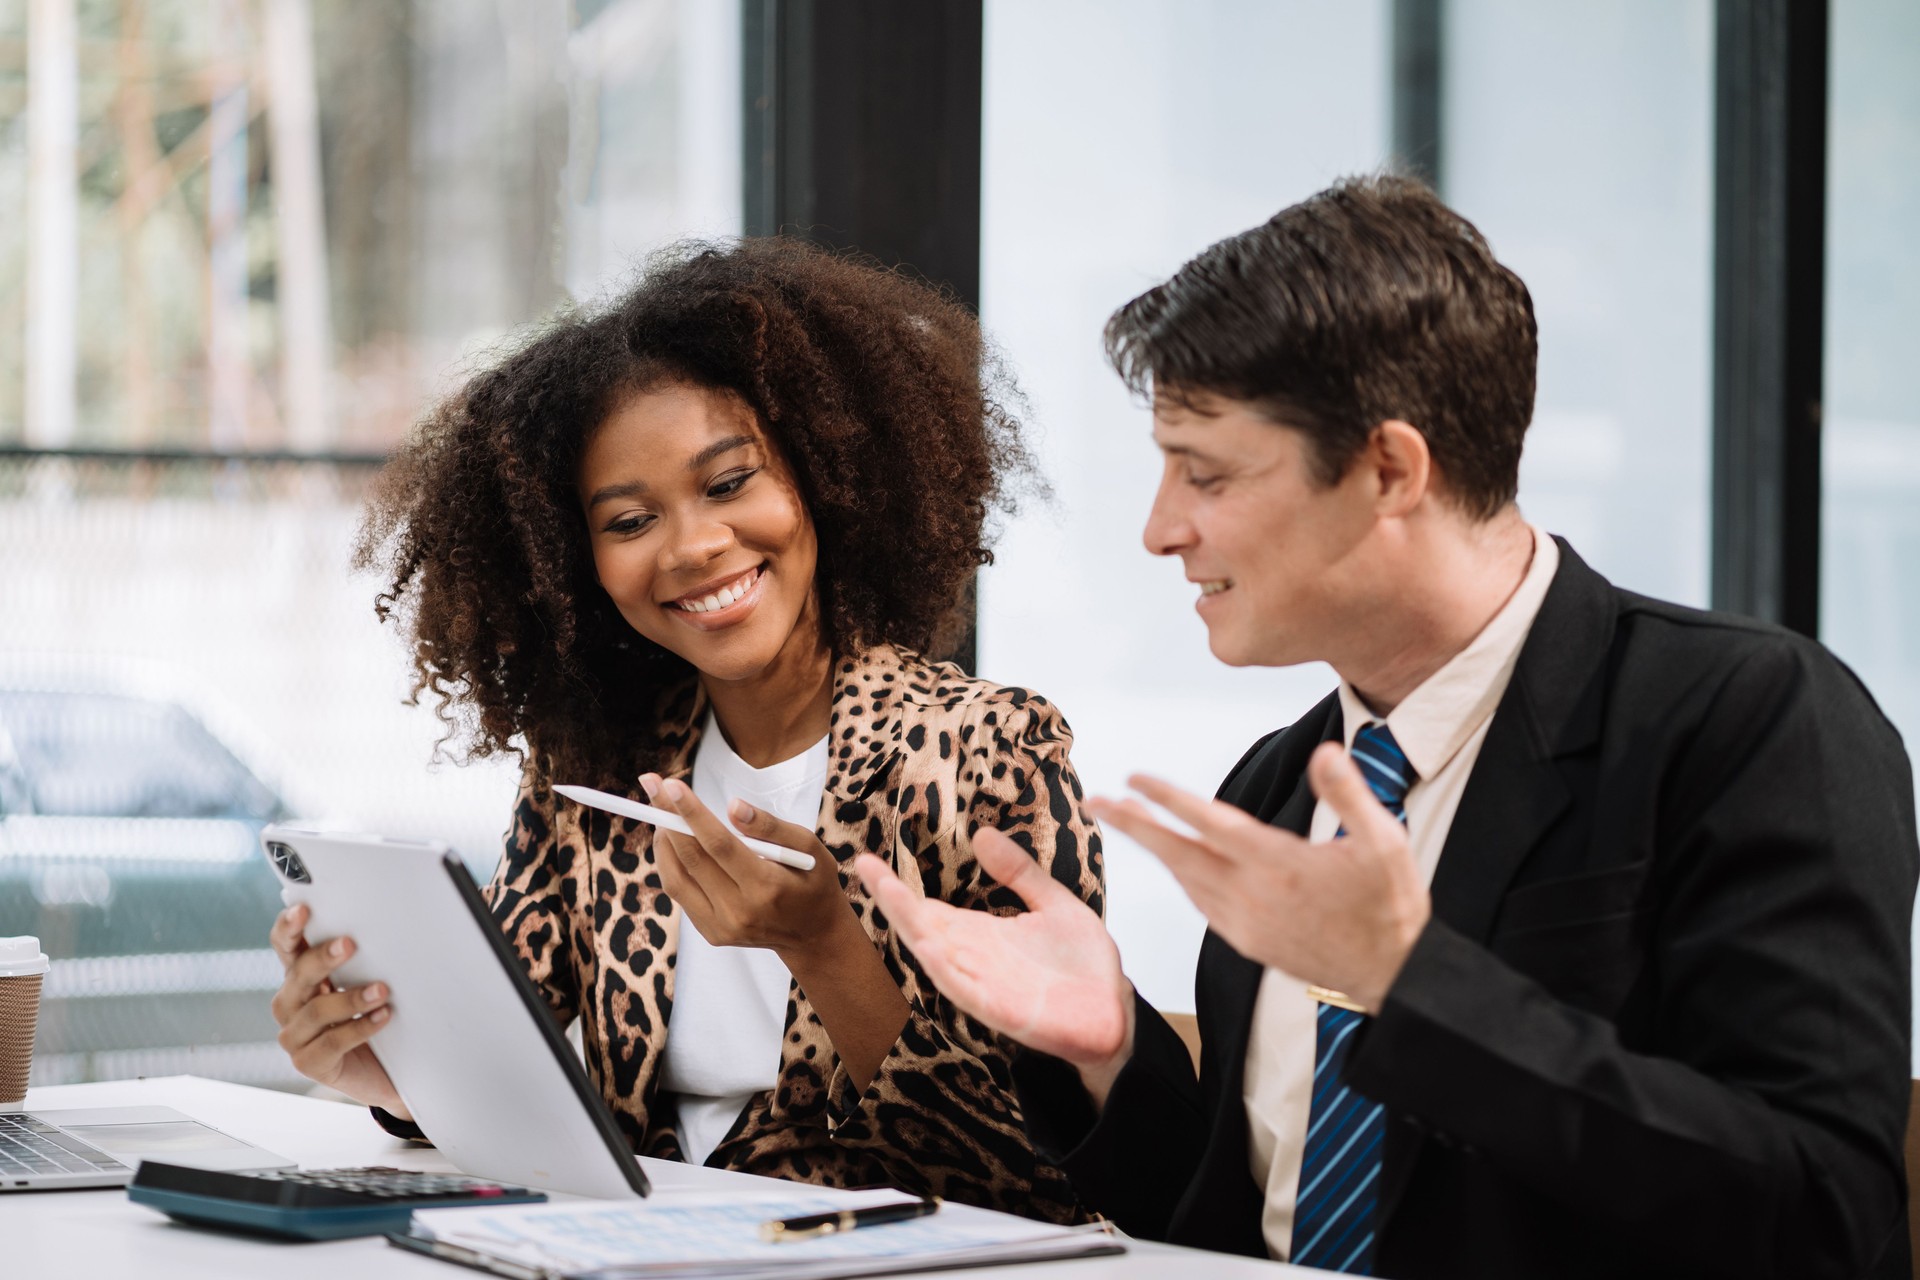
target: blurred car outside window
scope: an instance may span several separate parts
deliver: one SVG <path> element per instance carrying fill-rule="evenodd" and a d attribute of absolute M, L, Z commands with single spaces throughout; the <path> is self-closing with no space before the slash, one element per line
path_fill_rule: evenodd
<path fill-rule="evenodd" d="M 278 1049 L 267 1002 L 280 980 L 280 966 L 264 942 L 266 924 L 279 906 L 278 887 L 256 842 L 261 826 L 292 815 L 278 793 L 174 693 L 109 661 L 0 660 L 0 935 L 33 934 L 52 958 L 38 1030 L 34 1079 L 46 1083 L 200 1070 L 209 1062 L 229 1078 L 296 1088 L 299 1079 Z"/>

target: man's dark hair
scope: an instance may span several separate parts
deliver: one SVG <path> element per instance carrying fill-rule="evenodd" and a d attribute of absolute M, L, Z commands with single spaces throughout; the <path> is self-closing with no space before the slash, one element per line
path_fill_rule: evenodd
<path fill-rule="evenodd" d="M 1206 395 L 1243 402 L 1307 436 L 1318 481 L 1336 483 L 1380 422 L 1398 418 L 1423 432 L 1447 494 L 1475 519 L 1491 516 L 1515 498 L 1523 437 L 1532 415 L 1537 349 L 1533 304 L 1522 280 L 1496 260 L 1478 230 L 1419 181 L 1390 175 L 1345 179 L 1256 227 L 1212 245 L 1163 283 L 1122 306 L 1105 326 L 1107 357 L 1133 393 L 1189 407 Z"/>

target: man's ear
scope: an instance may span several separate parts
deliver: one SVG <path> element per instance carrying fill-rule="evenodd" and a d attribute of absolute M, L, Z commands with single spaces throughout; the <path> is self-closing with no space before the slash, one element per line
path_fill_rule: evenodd
<path fill-rule="evenodd" d="M 1423 434 L 1409 423 L 1394 418 L 1377 424 L 1368 442 L 1363 458 L 1375 471 L 1378 485 L 1375 509 L 1383 517 L 1403 517 L 1411 513 L 1430 492 L 1434 479 L 1430 450 Z"/>

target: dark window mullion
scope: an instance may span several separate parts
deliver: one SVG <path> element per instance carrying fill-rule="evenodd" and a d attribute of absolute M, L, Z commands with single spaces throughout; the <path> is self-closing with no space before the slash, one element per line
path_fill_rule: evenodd
<path fill-rule="evenodd" d="M 1443 40 L 1444 0 L 1393 0 L 1391 15 L 1392 30 L 1391 137 L 1392 156 L 1397 171 L 1421 177 L 1444 195 L 1443 100 L 1444 46 Z"/>
<path fill-rule="evenodd" d="M 747 235 L 796 234 L 834 248 L 852 248 L 948 289 L 970 309 L 979 306 L 983 0 L 743 0 L 744 224 Z M 972 624 L 949 657 L 973 668 L 975 645 Z"/>
<path fill-rule="evenodd" d="M 1821 421 L 1828 12 L 1827 0 L 1718 0 L 1715 133 L 1712 601 L 1715 607 L 1779 622 L 1811 637 L 1818 632 L 1821 475 Z"/>

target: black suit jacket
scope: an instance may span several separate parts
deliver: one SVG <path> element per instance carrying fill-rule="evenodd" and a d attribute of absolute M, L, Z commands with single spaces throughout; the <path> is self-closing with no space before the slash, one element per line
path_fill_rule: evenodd
<path fill-rule="evenodd" d="M 1432 886 L 1433 915 L 1378 1015 L 1355 1037 L 1347 1081 L 1387 1108 L 1376 1273 L 1388 1277 L 1908 1277 L 1903 1140 L 1909 1101 L 1909 928 L 1919 859 L 1909 765 L 1897 735 L 1855 678 L 1820 646 L 1777 628 L 1652 601 L 1614 588 L 1562 544 L 1561 564 L 1499 705 L 1454 820 Z M 1137 1235 L 1262 1256 L 1262 1190 L 1250 1172 L 1243 1069 L 1261 968 L 1209 933 L 1198 966 L 1201 1079 L 1177 1035 L 1141 1000 L 1135 1053 L 1098 1117 L 1070 1067 L 1033 1054 L 1015 1065 L 1026 1121 L 1042 1152 L 1065 1168 L 1085 1201 Z M 1342 733 L 1338 699 L 1330 696 L 1294 725 L 1257 742 L 1223 784 L 1222 798 L 1277 825 L 1305 833 L 1314 803 L 1303 774 L 1313 747 Z"/>

